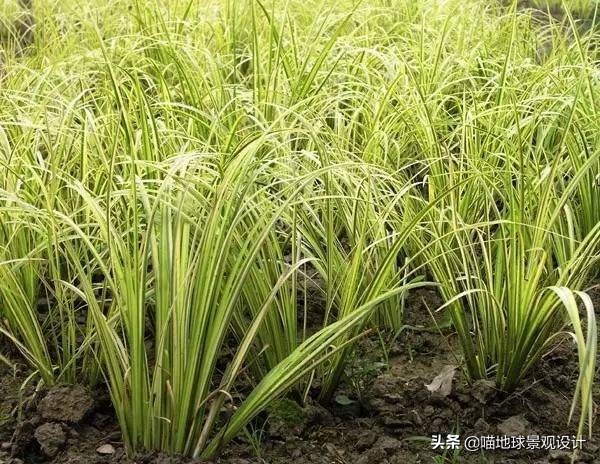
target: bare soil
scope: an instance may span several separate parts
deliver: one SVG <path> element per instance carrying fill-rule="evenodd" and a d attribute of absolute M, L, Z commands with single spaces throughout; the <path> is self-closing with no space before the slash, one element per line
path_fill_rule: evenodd
<path fill-rule="evenodd" d="M 473 463 L 571 463 L 572 454 L 561 451 L 522 451 L 467 452 L 463 450 L 453 454 L 431 449 L 432 434 L 487 435 L 570 435 L 575 433 L 576 424 L 567 425 L 571 399 L 577 377 L 575 346 L 567 339 L 548 355 L 518 391 L 509 396 L 498 393 L 490 382 L 480 381 L 470 386 L 459 367 L 455 371 L 451 383 L 446 382 L 446 391 L 431 392 L 427 387 L 442 372 L 452 372 L 452 366 L 460 366 L 454 335 L 437 329 L 428 314 L 439 302 L 434 291 L 423 290 L 413 296 L 406 315 L 407 324 L 414 328 L 405 331 L 391 344 L 382 343 L 379 335 L 373 335 L 363 340 L 348 370 L 348 378 L 338 391 L 337 400 L 325 407 L 310 398 L 304 408 L 289 400 L 283 400 L 252 423 L 250 435 L 239 439 L 225 448 L 218 462 L 223 464 L 294 463 L 308 464 L 333 463 L 384 464 L 448 462 Z M 200 462 L 185 458 L 151 453 L 130 458 L 126 456 L 107 392 L 102 389 L 90 393 L 80 386 L 59 386 L 47 391 L 34 392 L 33 386 L 21 387 L 27 372 L 13 372 L 4 364 L 0 368 L 0 464 L 102 464 L 176 464 Z M 600 435 L 595 431 L 574 463 L 600 463 Z"/>

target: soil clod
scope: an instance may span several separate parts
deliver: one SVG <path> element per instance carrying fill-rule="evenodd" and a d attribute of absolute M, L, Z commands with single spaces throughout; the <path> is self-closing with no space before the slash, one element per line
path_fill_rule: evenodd
<path fill-rule="evenodd" d="M 472 386 L 471 395 L 476 399 L 482 404 L 486 404 L 490 402 L 495 396 L 497 392 L 495 388 L 495 383 L 490 380 L 476 380 Z"/>
<path fill-rule="evenodd" d="M 501 422 L 498 426 L 498 430 L 502 435 L 507 436 L 522 436 L 533 435 L 533 431 L 531 429 L 531 424 L 521 415 L 516 415 L 518 416 L 513 416 Z"/>
<path fill-rule="evenodd" d="M 55 421 L 75 423 L 81 422 L 94 408 L 94 400 L 83 386 L 75 385 L 73 386 L 60 386 L 52 388 L 40 402 L 38 406 L 38 411 L 43 418 L 50 421 Z"/>
<path fill-rule="evenodd" d="M 57 455 L 60 450 L 64 447 L 66 440 L 66 435 L 61 425 L 57 423 L 44 423 L 35 429 L 34 436 L 41 450 L 44 455 L 51 458 Z"/>

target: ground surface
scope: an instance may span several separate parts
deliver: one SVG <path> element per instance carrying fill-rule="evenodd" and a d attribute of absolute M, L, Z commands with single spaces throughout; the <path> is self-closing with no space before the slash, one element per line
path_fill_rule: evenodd
<path fill-rule="evenodd" d="M 523 384 L 521 390 L 510 396 L 501 395 L 488 383 L 481 381 L 469 387 L 458 367 L 451 382 L 445 382 L 450 391 L 430 392 L 427 387 L 442 372 L 450 373 L 459 363 L 452 333 L 436 332 L 428 311 L 438 303 L 433 291 L 420 291 L 413 296 L 406 315 L 407 324 L 417 328 L 407 330 L 388 346 L 387 360 L 379 337 L 374 335 L 364 339 L 349 371 L 352 377 L 340 389 L 337 401 L 327 407 L 319 406 L 313 400 L 304 409 L 285 400 L 267 418 L 267 414 L 256 420 L 250 438 L 242 438 L 224 450 L 219 461 L 226 464 L 277 463 L 429 463 L 433 462 L 548 463 L 570 462 L 570 455 L 563 451 L 531 451 L 459 452 L 454 455 L 431 449 L 431 435 L 455 433 L 465 437 L 469 435 L 569 435 L 574 433 L 575 425 L 567 426 L 570 403 L 577 374 L 574 370 L 576 352 L 568 339 L 550 354 Z M 2 366 L 0 386 L 0 462 L 9 464 L 28 463 L 98 464 L 103 463 L 191 463 L 197 461 L 151 454 L 130 459 L 125 456 L 118 429 L 106 392 L 100 390 L 91 394 L 79 387 L 60 387 L 33 395 L 33 386 L 19 391 L 25 375 Z M 600 436 L 597 431 L 586 444 L 578 462 L 600 463 Z M 22 403 L 20 419 L 11 418 L 11 412 Z"/>

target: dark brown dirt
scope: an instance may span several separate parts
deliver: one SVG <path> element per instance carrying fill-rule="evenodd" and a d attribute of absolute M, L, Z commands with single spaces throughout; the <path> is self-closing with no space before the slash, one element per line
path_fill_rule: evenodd
<path fill-rule="evenodd" d="M 337 401 L 325 408 L 310 400 L 304 408 L 289 400 L 283 400 L 252 423 L 249 434 L 225 448 L 219 462 L 224 464 L 293 463 L 309 464 L 352 463 L 362 464 L 471 463 L 555 464 L 569 461 L 571 456 L 559 451 L 501 451 L 481 453 L 461 451 L 455 456 L 431 449 L 431 435 L 455 433 L 462 437 L 511 434 L 526 435 L 572 435 L 576 424 L 567 425 L 570 404 L 577 376 L 575 348 L 568 339 L 544 358 L 519 391 L 509 396 L 499 394 L 491 382 L 481 381 L 469 386 L 459 367 L 442 382 L 445 387 L 432 392 L 427 388 L 441 372 L 452 373 L 448 366 L 461 366 L 454 353 L 456 343 L 452 334 L 440 334 L 433 325 L 426 308 L 437 308 L 437 296 L 431 291 L 419 291 L 413 298 L 406 320 L 414 328 L 403 332 L 385 354 L 380 338 L 376 335 L 364 339 L 348 371 L 350 376 L 338 391 Z M 7 464 L 133 464 L 179 464 L 200 462 L 184 458 L 151 453 L 131 459 L 126 458 L 108 396 L 102 390 L 91 394 L 80 387 L 59 387 L 45 392 L 26 389 L 19 400 L 18 390 L 25 376 L 0 365 L 0 464 Z M 596 432 L 576 462 L 600 463 L 600 437 Z M 16 421 L 11 414 L 24 398 L 29 398 L 23 405 L 21 419 Z"/>
<path fill-rule="evenodd" d="M 76 423 L 80 423 L 94 408 L 94 400 L 90 394 L 82 386 L 76 385 L 74 386 L 61 386 L 51 389 L 40 402 L 37 409 L 42 418 L 46 420 Z"/>
<path fill-rule="evenodd" d="M 456 372 L 450 393 L 446 396 L 431 392 L 426 388 L 445 367 L 457 365 L 454 336 L 442 336 L 434 330 L 413 330 L 400 337 L 391 349 L 388 367 L 362 386 L 364 391 L 358 393 L 355 386 L 344 385 L 339 392 L 354 403 L 331 405 L 317 422 L 301 421 L 300 425 L 283 436 L 278 426 L 274 435 L 269 427 L 262 445 L 260 460 L 254 457 L 240 443 L 224 454 L 234 463 L 332 463 L 384 464 L 445 462 L 476 463 L 551 463 L 570 462 L 571 455 L 560 451 L 508 451 L 488 452 L 484 455 L 462 451 L 452 460 L 452 455 L 442 456 L 442 452 L 431 450 L 431 434 L 457 433 L 462 436 L 509 435 L 570 435 L 576 432 L 575 424 L 567 425 L 569 409 L 577 375 L 574 368 L 576 361 L 575 347 L 566 341 L 545 357 L 537 369 L 528 377 L 521 390 L 507 397 L 495 390 L 492 382 L 481 381 L 469 386 L 459 368 Z M 435 293 L 424 291 L 418 294 L 406 321 L 413 326 L 432 326 L 432 321 L 422 318 L 429 313 L 419 299 L 424 299 L 430 309 L 437 307 Z M 376 336 L 363 341 L 358 363 L 374 361 L 382 353 Z M 600 463 L 599 434 L 595 433 L 576 462 Z"/>

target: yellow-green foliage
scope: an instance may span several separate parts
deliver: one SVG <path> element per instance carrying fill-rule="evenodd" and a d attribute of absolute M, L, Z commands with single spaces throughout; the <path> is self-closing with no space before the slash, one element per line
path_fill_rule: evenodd
<path fill-rule="evenodd" d="M 566 327 L 575 332 L 581 376 L 575 396 L 583 405 L 579 431 L 590 417 L 596 340 L 594 315 L 584 291 L 597 276 L 600 236 L 600 133 L 596 27 L 581 33 L 570 17 L 544 24 L 537 12 L 482 0 L 384 0 L 325 2 L 318 0 L 242 0 L 62 1 L 38 0 L 29 13 L 10 1 L 0 12 L 2 58 L 0 65 L 0 332 L 15 344 L 42 382 L 107 382 L 128 451 L 151 448 L 211 459 L 261 411 L 291 388 L 302 394 L 318 383 L 321 402 L 331 400 L 358 337 L 371 326 L 400 332 L 405 294 L 424 284 L 437 287 L 458 335 L 469 377 L 491 378 L 501 390 L 513 391 Z M 582 331 L 575 295 L 587 306 L 588 333 Z M 29 35 L 13 25 L 19 17 L 28 17 Z M 308 288 L 318 305 L 307 304 Z"/>

